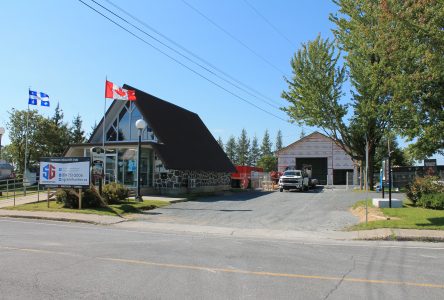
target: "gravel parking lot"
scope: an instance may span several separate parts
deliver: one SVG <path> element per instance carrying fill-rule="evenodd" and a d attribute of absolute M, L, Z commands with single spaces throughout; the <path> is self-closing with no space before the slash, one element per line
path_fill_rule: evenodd
<path fill-rule="evenodd" d="M 321 231 L 336 230 L 358 223 L 358 219 L 349 212 L 349 207 L 357 201 L 365 198 L 366 194 L 358 192 L 348 191 L 344 189 L 334 189 L 334 190 L 318 188 L 305 193 L 299 192 L 255 192 L 235 193 L 230 195 L 202 198 L 198 200 L 174 204 L 168 207 L 149 211 L 140 219 L 152 222 L 159 222 L 227 227 L 240 228 L 252 228 L 286 230 Z"/>

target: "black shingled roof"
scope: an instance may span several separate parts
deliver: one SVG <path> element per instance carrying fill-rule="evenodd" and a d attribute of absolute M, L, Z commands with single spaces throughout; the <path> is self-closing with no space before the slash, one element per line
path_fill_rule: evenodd
<path fill-rule="evenodd" d="M 135 103 L 140 112 L 149 123 L 160 143 L 152 145 L 164 163 L 166 169 L 211 171 L 218 172 L 235 172 L 235 168 L 225 153 L 197 114 L 144 92 L 128 85 L 123 85 L 125 89 L 135 90 L 137 101 L 136 99 Z"/>

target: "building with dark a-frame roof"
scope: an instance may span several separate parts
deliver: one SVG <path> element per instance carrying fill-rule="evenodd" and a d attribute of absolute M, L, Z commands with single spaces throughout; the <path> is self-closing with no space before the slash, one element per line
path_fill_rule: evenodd
<path fill-rule="evenodd" d="M 212 191 L 230 189 L 230 173 L 235 172 L 233 165 L 198 115 L 185 109 L 127 85 L 123 85 L 125 89 L 135 90 L 137 101 L 114 101 L 106 113 L 105 121 L 101 120 L 87 143 L 70 145 L 64 156 L 87 156 L 92 158 L 93 164 L 101 165 L 105 157 L 105 182 L 117 182 L 122 183 L 131 188 L 135 188 L 137 181 L 137 154 L 138 132 L 135 126 L 136 119 L 144 119 L 148 125 L 142 134 L 141 169 L 142 194 L 146 194 L 159 192 L 166 193 L 182 193 L 192 191 Z M 105 126 L 105 155 L 101 152 L 103 136 L 103 126 Z"/>

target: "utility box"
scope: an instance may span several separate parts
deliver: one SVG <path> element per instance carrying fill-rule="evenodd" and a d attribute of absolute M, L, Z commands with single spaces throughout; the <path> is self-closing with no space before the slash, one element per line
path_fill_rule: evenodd
<path fill-rule="evenodd" d="M 373 198 L 372 203 L 375 207 L 382 208 L 389 208 L 389 199 L 387 198 Z M 402 208 L 403 206 L 403 201 L 401 200 L 392 198 L 391 203 L 392 201 L 392 208 Z"/>

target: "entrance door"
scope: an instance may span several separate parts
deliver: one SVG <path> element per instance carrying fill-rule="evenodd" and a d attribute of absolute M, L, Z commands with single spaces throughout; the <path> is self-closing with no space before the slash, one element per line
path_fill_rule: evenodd
<path fill-rule="evenodd" d="M 105 183 L 115 182 L 116 180 L 116 174 L 117 162 L 117 158 L 116 153 L 111 153 L 113 154 L 106 154 L 105 173 Z"/>

